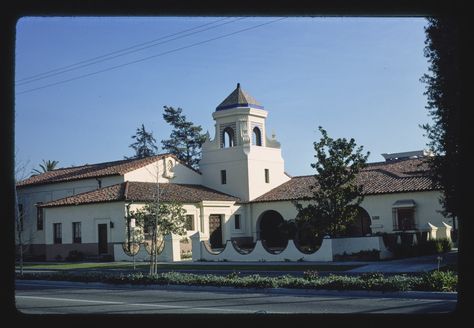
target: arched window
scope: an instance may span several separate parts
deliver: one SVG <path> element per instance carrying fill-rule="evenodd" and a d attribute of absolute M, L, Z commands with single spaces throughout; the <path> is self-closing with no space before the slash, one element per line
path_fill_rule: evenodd
<path fill-rule="evenodd" d="M 222 147 L 224 148 L 233 147 L 234 145 L 234 132 L 232 128 L 228 127 L 227 127 L 223 130 L 222 141 Z"/>
<path fill-rule="evenodd" d="M 255 145 L 260 146 L 262 145 L 261 138 L 261 133 L 259 128 L 258 127 L 254 127 L 252 135 L 252 144 Z"/>

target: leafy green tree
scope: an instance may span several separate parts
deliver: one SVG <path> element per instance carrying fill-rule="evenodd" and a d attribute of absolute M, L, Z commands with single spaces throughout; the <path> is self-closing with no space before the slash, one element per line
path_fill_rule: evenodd
<path fill-rule="evenodd" d="M 41 168 L 37 169 L 33 169 L 32 172 L 33 175 L 41 174 L 56 169 L 57 165 L 59 162 L 55 160 L 46 160 L 48 161 L 43 160 L 43 163 L 38 165 Z"/>
<path fill-rule="evenodd" d="M 460 32 L 458 22 L 454 17 L 442 17 L 428 18 L 428 23 L 425 29 L 426 36 L 424 53 L 430 63 L 429 72 L 422 77 L 421 81 L 426 84 L 425 94 L 428 100 L 426 108 L 434 123 L 421 125 L 426 132 L 426 136 L 430 139 L 428 145 L 436 154 L 428 160 L 434 184 L 443 188 L 443 195 L 440 201 L 443 207 L 444 216 L 457 217 L 460 204 L 459 193 L 460 175 L 463 171 L 460 166 L 462 162 L 461 157 L 461 85 L 459 61 L 460 52 L 459 48 Z"/>
<path fill-rule="evenodd" d="M 185 115 L 182 115 L 182 109 L 164 106 L 164 112 L 163 117 L 166 122 L 170 124 L 173 128 L 169 139 L 161 141 L 163 149 L 175 155 L 180 160 L 186 164 L 196 169 L 198 168 L 198 164 L 201 158 L 201 148 L 206 139 L 206 135 L 202 133 L 201 134 L 202 128 L 193 124 L 192 122 L 186 120 Z"/>
<path fill-rule="evenodd" d="M 298 202 L 294 202 L 298 212 L 296 221 L 299 226 L 304 226 L 310 229 L 315 238 L 319 240 L 326 235 L 334 236 L 343 233 L 354 220 L 358 213 L 357 206 L 363 201 L 362 186 L 356 183 L 356 177 L 358 172 L 365 167 L 369 153 L 364 156 L 362 145 L 356 149 L 355 139 L 348 140 L 344 138 L 332 139 L 323 128 L 319 127 L 322 137 L 319 142 L 314 142 L 316 163 L 312 163 L 311 167 L 316 169 L 315 179 L 316 183 L 312 188 L 313 195 L 309 204 L 305 206 Z"/>
<path fill-rule="evenodd" d="M 186 235 L 186 230 L 185 226 L 186 220 L 186 212 L 180 203 L 176 202 L 159 202 L 157 199 L 156 201 L 148 203 L 142 208 L 130 212 L 131 217 L 135 218 L 136 225 L 140 227 L 145 231 L 147 235 L 145 239 L 149 242 L 150 248 L 150 267 L 149 274 L 152 275 L 157 273 L 157 257 L 163 248 L 165 236 L 171 234 Z"/>
<path fill-rule="evenodd" d="M 133 148 L 135 152 L 135 155 L 131 157 L 124 157 L 128 159 L 141 158 L 152 156 L 156 155 L 158 148 L 156 145 L 156 141 L 151 132 L 146 131 L 143 123 L 140 128 L 137 128 L 136 132 L 137 133 L 130 138 L 137 140 L 135 142 L 129 145 L 129 147 Z"/>

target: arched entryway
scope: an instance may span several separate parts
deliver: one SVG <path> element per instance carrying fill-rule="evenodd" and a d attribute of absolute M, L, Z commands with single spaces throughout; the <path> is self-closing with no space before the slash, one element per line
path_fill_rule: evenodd
<path fill-rule="evenodd" d="M 372 233 L 372 231 L 370 227 L 371 223 L 371 221 L 370 216 L 366 210 L 359 206 L 357 208 L 358 213 L 354 221 L 348 228 L 346 232 L 347 236 L 355 237 L 358 236 L 365 236 Z"/>
<path fill-rule="evenodd" d="M 267 247 L 285 247 L 287 243 L 287 239 L 284 235 L 280 230 L 280 226 L 284 221 L 283 217 L 277 211 L 271 210 L 263 212 L 258 221 L 259 239 L 263 241 Z"/>

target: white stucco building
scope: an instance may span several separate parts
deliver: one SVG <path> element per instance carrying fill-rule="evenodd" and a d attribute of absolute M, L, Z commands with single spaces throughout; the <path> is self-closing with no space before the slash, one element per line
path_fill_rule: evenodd
<path fill-rule="evenodd" d="M 23 221 L 23 234 L 32 256 L 44 257 L 49 260 L 66 258 L 70 251 L 75 250 L 90 256 L 106 256 L 122 260 L 121 246 L 126 238 L 126 210 L 140 207 L 154 198 L 158 181 L 161 201 L 180 201 L 188 214 L 188 241 L 179 236 L 170 236 L 165 260 L 179 260 L 181 252 L 202 241 L 207 240 L 211 248 L 219 248 L 231 241 L 238 245 L 253 244 L 259 240 L 278 244 L 277 226 L 284 220 L 295 219 L 297 212 L 292 200 L 305 201 L 311 194 L 310 187 L 315 181 L 315 176 L 302 176 L 290 177 L 286 172 L 280 144 L 274 137 L 268 138 L 266 120 L 268 113 L 255 99 L 242 90 L 238 84 L 236 89 L 211 113 L 216 125 L 213 139 L 208 135 L 203 147 L 198 171 L 186 166 L 169 153 L 141 159 L 123 160 L 59 169 L 31 177 L 17 184 L 18 203 Z M 394 154 L 383 154 L 386 160 L 371 164 L 358 175 L 358 182 L 363 185 L 365 198 L 361 206 L 361 215 L 351 233 L 356 236 L 363 236 L 401 231 L 429 232 L 433 236 L 444 236 L 453 224 L 452 220 L 442 216 L 439 201 L 440 191 L 432 187 L 424 158 L 430 154 L 421 151 Z M 197 251 L 193 246 L 193 260 L 202 257 L 202 250 Z"/>

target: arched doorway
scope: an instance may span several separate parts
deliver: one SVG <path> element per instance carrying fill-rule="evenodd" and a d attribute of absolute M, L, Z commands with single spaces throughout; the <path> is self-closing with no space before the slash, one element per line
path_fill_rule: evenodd
<path fill-rule="evenodd" d="M 279 227 L 284 221 L 283 217 L 276 211 L 272 210 L 268 210 L 263 213 L 260 217 L 258 225 L 259 231 L 259 239 L 265 242 L 265 245 L 269 247 L 285 247 L 287 243 L 287 239 L 281 231 Z"/>
<path fill-rule="evenodd" d="M 211 246 L 211 248 L 220 248 L 223 246 L 222 241 L 222 219 L 221 215 L 211 214 L 209 217 L 209 242 Z"/>
<path fill-rule="evenodd" d="M 347 236 L 353 237 L 360 236 L 366 236 L 367 234 L 371 234 L 372 232 L 370 227 L 371 223 L 370 215 L 368 214 L 366 210 L 359 206 L 357 209 L 358 213 L 354 221 L 348 228 L 346 232 Z"/>

